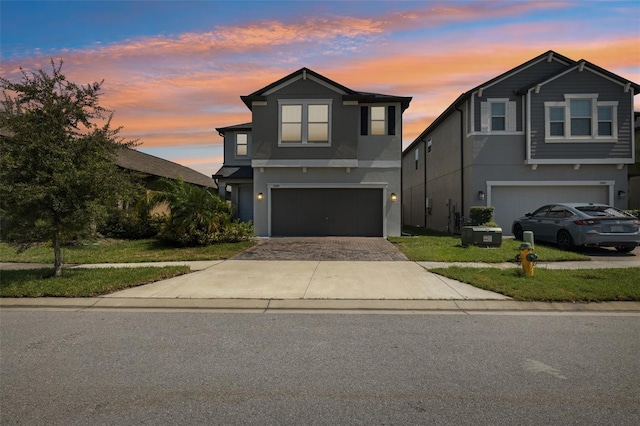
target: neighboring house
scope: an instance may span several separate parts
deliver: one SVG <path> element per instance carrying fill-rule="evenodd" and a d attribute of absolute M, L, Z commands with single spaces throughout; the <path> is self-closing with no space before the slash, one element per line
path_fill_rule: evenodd
<path fill-rule="evenodd" d="M 635 209 L 640 210 L 640 112 L 635 112 L 635 164 L 629 167 L 629 209 Z"/>
<path fill-rule="evenodd" d="M 403 152 L 403 224 L 457 233 L 462 222 L 468 220 L 470 206 L 494 206 L 495 220 L 506 235 L 510 235 L 512 220 L 545 203 L 556 202 L 602 202 L 626 209 L 629 194 L 627 168 L 635 162 L 634 141 L 634 95 L 640 90 L 640 86 L 584 60 L 574 61 L 553 51 L 549 51 L 462 94 Z"/>
<path fill-rule="evenodd" d="M 216 188 L 215 182 L 210 177 L 182 165 L 129 148 L 123 147 L 119 149 L 116 161 L 117 165 L 122 168 L 139 172 L 145 175 L 148 184 L 160 178 L 165 178 L 174 179 L 181 178 L 187 183 L 207 188 Z"/>
<path fill-rule="evenodd" d="M 158 190 L 158 182 L 161 178 L 176 179 L 181 178 L 184 182 L 206 188 L 217 189 L 214 180 L 207 176 L 185 166 L 129 148 L 121 147 L 118 152 L 116 163 L 121 168 L 135 171 L 142 174 L 144 179 L 144 183 L 148 196 L 151 190 Z M 169 210 L 167 204 L 163 203 L 154 207 L 151 211 L 151 214 L 167 214 Z"/>
<path fill-rule="evenodd" d="M 401 234 L 401 179 L 402 115 L 412 98 L 354 91 L 307 68 L 303 68 L 241 99 L 252 112 L 252 123 L 216 129 L 224 138 L 224 166 L 213 176 L 218 184 L 220 193 L 232 201 L 242 219 L 253 220 L 256 236 L 392 236 Z"/>

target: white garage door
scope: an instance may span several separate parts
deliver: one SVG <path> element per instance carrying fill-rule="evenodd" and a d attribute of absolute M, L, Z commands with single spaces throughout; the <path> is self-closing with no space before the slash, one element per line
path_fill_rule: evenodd
<path fill-rule="evenodd" d="M 590 202 L 607 204 L 609 187 L 604 185 L 598 186 L 492 186 L 490 203 L 495 209 L 494 221 L 503 229 L 503 235 L 512 235 L 511 228 L 513 220 L 535 210 L 545 204 L 567 202 Z"/>

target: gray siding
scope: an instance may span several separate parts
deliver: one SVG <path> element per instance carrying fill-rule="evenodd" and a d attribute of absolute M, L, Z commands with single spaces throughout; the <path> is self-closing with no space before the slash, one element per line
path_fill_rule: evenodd
<path fill-rule="evenodd" d="M 485 101 L 489 98 L 507 98 L 511 101 L 516 101 L 516 111 L 517 115 L 516 120 L 517 131 L 525 131 L 522 118 L 523 106 L 522 96 L 517 96 L 515 92 L 531 84 L 532 82 L 539 81 L 546 77 L 567 67 L 568 66 L 554 59 L 552 62 L 547 62 L 545 57 L 538 62 L 510 76 L 504 80 L 484 90 L 481 99 L 474 94 L 474 130 L 478 132 L 481 131 L 481 102 Z"/>
<path fill-rule="evenodd" d="M 224 135 L 224 165 L 229 166 L 251 166 L 252 131 L 227 131 Z M 236 157 L 236 133 L 246 133 L 248 136 L 248 155 L 245 157 Z"/>
<path fill-rule="evenodd" d="M 267 106 L 253 106 L 253 139 L 252 158 L 257 160 L 278 159 L 284 160 L 295 159 L 311 160 L 316 159 L 357 159 L 357 144 L 359 128 L 359 105 L 343 106 L 342 95 L 326 87 L 311 80 L 306 80 L 298 80 L 286 86 L 275 93 L 267 96 Z M 331 99 L 331 146 L 316 147 L 310 146 L 278 147 L 278 99 Z"/>
<path fill-rule="evenodd" d="M 631 91 L 624 93 L 622 86 L 585 69 L 582 73 L 576 70 L 542 86 L 539 94 L 531 93 L 531 159 L 587 159 L 632 158 L 632 145 L 631 140 L 633 101 Z M 617 114 L 617 121 L 618 139 L 617 143 L 606 142 L 600 143 L 596 142 L 580 143 L 569 141 L 565 143 L 545 143 L 545 117 L 544 102 L 551 101 L 563 102 L 565 94 L 598 94 L 598 101 L 618 101 Z"/>

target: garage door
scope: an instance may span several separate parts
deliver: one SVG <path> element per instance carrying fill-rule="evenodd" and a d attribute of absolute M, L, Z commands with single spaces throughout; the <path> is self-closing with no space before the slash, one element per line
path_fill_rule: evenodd
<path fill-rule="evenodd" d="M 493 186 L 491 190 L 491 204 L 495 209 L 494 221 L 502 228 L 504 235 L 512 235 L 511 228 L 513 220 L 526 214 L 545 204 L 557 202 L 584 202 L 607 203 L 609 186 L 601 186 Z"/>
<path fill-rule="evenodd" d="M 383 236 L 383 189 L 329 188 L 280 188 L 271 190 L 271 235 L 276 236 Z"/>

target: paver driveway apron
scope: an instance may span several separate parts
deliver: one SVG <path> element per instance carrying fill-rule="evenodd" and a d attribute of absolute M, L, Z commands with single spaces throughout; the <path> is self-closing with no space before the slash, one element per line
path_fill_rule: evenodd
<path fill-rule="evenodd" d="M 118 292 L 106 297 L 197 298 L 246 299 L 355 299 L 383 300 L 468 299 L 509 299 L 502 295 L 480 289 L 430 273 L 418 264 L 407 260 L 389 241 L 379 238 L 276 238 L 262 241 L 256 246 L 227 261 L 221 262 L 201 271 L 155 283 Z"/>

